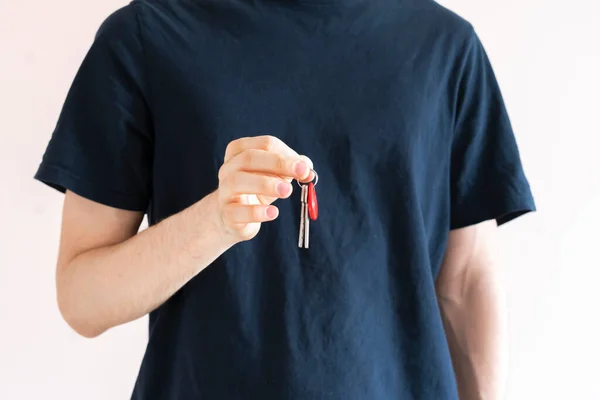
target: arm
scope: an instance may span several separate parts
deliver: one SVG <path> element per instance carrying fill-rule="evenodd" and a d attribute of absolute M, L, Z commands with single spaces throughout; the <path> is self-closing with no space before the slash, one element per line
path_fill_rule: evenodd
<path fill-rule="evenodd" d="M 65 198 L 60 248 L 57 269 L 57 294 L 60 311 L 71 327 L 83 336 L 94 337 L 112 327 L 138 318 L 155 309 L 235 243 L 255 237 L 262 222 L 271 221 L 277 217 L 277 208 L 270 205 L 275 199 L 288 197 L 292 193 L 291 177 L 306 181 L 310 172 L 311 161 L 300 157 L 280 141 L 271 137 L 239 139 L 228 146 L 224 164 L 219 173 L 219 188 L 213 193 L 181 212 L 136 235 L 143 214 L 109 207 L 68 192 Z M 297 170 L 298 161 L 303 161 L 303 169 Z"/>
<path fill-rule="evenodd" d="M 136 235 L 143 214 L 112 208 L 81 197 L 68 191 L 65 198 L 60 248 L 56 275 L 58 304 L 63 317 L 75 331 L 86 337 L 95 337 L 111 327 L 139 318 L 157 307 L 233 244 L 232 238 L 224 235 L 214 216 L 216 207 L 214 196 L 210 195 L 188 209 Z"/>
<path fill-rule="evenodd" d="M 480 224 L 451 231 L 445 258 L 436 282 L 436 289 L 441 312 L 451 353 L 461 400 L 498 400 L 503 398 L 507 367 L 507 340 L 506 315 L 503 291 L 498 279 L 492 250 L 496 227 L 494 220 Z"/>

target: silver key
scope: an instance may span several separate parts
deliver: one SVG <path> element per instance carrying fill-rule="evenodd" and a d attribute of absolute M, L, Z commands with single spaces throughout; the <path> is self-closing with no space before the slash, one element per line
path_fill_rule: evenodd
<path fill-rule="evenodd" d="M 308 185 L 303 185 L 304 189 L 303 191 L 304 193 L 303 201 L 304 205 L 304 248 L 308 249 L 309 247 L 309 231 L 310 221 L 308 207 Z"/>
<path fill-rule="evenodd" d="M 309 247 L 309 237 L 310 219 L 308 203 L 309 185 L 296 181 L 301 188 L 301 196 L 300 194 L 301 204 L 299 232 L 298 247 L 308 249 Z M 318 176 L 316 171 L 312 170 L 315 175 L 314 186 L 316 186 L 318 182 Z M 316 207 L 316 197 L 314 200 Z M 316 220 L 316 214 L 315 217 Z"/>
<path fill-rule="evenodd" d="M 307 186 L 302 184 L 301 185 L 301 193 L 300 198 L 301 202 L 300 223 L 299 234 L 298 247 L 301 248 L 304 246 L 305 224 L 305 215 L 307 207 L 305 200 L 305 196 L 307 192 Z"/>
<path fill-rule="evenodd" d="M 300 223 L 299 234 L 298 247 L 308 249 L 309 245 L 309 218 L 307 201 L 308 197 L 308 185 L 301 184 L 301 202 Z"/>

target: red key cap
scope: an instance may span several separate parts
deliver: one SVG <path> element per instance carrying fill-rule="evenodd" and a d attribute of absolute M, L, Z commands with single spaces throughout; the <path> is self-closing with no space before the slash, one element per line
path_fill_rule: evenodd
<path fill-rule="evenodd" d="M 318 216 L 318 204 L 317 200 L 316 191 L 313 183 L 311 181 L 308 185 L 307 203 L 309 216 L 311 220 L 317 220 Z"/>

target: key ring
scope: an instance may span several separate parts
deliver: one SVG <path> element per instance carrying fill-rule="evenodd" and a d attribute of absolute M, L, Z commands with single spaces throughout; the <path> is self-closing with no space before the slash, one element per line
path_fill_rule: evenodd
<path fill-rule="evenodd" d="M 316 187 L 318 183 L 319 179 L 317 172 L 313 169 L 310 170 L 315 174 L 315 176 L 313 186 Z M 301 187 L 304 185 L 309 184 L 307 183 L 300 183 L 296 178 L 296 181 L 299 187 Z"/>

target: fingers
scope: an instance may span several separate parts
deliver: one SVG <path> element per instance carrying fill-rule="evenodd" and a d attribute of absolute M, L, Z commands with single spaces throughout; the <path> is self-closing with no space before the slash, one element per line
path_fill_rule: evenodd
<path fill-rule="evenodd" d="M 235 171 L 224 178 L 221 182 L 219 187 L 224 197 L 228 198 L 245 194 L 251 194 L 261 196 L 265 196 L 277 198 L 286 198 L 290 196 L 293 189 L 291 183 L 278 177 L 243 171 Z"/>
<path fill-rule="evenodd" d="M 297 156 L 285 156 L 278 153 L 269 152 L 264 150 L 250 149 L 242 152 L 233 157 L 223 165 L 219 173 L 219 178 L 224 179 L 230 174 L 236 171 L 242 171 L 266 174 L 302 180 L 306 180 L 311 172 L 312 163 L 307 157 Z"/>
<path fill-rule="evenodd" d="M 298 153 L 293 150 L 282 141 L 274 136 L 264 135 L 266 136 L 261 136 L 241 138 L 230 142 L 226 149 L 224 162 L 227 163 L 230 159 L 247 150 L 261 150 L 278 154 L 287 157 L 298 157 Z"/>
<path fill-rule="evenodd" d="M 299 179 L 302 182 L 307 182 L 311 181 L 315 179 L 315 175 L 313 162 L 307 156 L 301 155 L 300 154 L 300 158 L 305 162 L 306 162 L 309 168 L 309 173 L 307 177 L 303 177 L 297 178 L 295 179 Z"/>
<path fill-rule="evenodd" d="M 267 222 L 276 219 L 279 213 L 278 207 L 266 205 L 249 205 L 237 203 L 231 203 L 224 206 L 222 210 L 222 217 L 225 222 L 230 225 L 239 224 L 245 224 Z"/>
<path fill-rule="evenodd" d="M 262 136 L 248 137 L 238 139 L 230 142 L 226 149 L 224 163 L 225 165 L 235 157 L 250 150 L 260 150 L 264 152 L 276 154 L 280 157 L 295 160 L 299 158 L 307 164 L 309 170 L 313 169 L 313 163 L 308 157 L 300 155 L 281 140 L 273 136 L 267 135 Z M 282 175 L 290 178 L 294 178 L 303 181 L 308 181 L 315 178 L 312 171 L 308 175 L 294 174 Z M 247 170 L 254 171 L 252 168 Z"/>
<path fill-rule="evenodd" d="M 227 147 L 225 154 L 225 161 L 219 171 L 218 203 L 220 218 L 227 233 L 232 235 L 238 240 L 248 240 L 257 234 L 262 222 L 272 221 L 278 217 L 280 211 L 270 204 L 278 198 L 288 198 L 294 190 L 291 183 L 293 179 L 304 182 L 314 179 L 313 163 L 308 157 L 300 155 L 279 139 L 272 136 L 259 136 L 238 139 L 231 142 Z"/>

